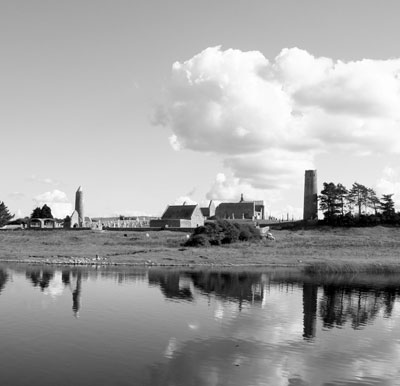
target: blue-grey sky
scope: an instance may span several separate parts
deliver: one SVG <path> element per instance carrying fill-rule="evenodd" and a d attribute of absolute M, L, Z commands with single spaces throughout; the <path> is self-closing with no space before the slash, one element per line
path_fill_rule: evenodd
<path fill-rule="evenodd" d="M 35 206 L 48 203 L 59 217 L 68 213 L 79 185 L 84 189 L 87 214 L 93 216 L 120 214 L 160 214 L 167 205 L 185 197 L 200 203 L 209 198 L 224 200 L 238 198 L 243 191 L 248 199 L 265 199 L 270 212 L 277 215 L 288 212 L 301 213 L 304 168 L 317 168 L 320 186 L 323 181 L 341 182 L 348 186 L 357 181 L 374 188 L 380 193 L 396 193 L 400 203 L 399 163 L 400 139 L 400 65 L 398 1 L 237 1 L 109 1 L 1 0 L 0 5 L 0 120 L 2 172 L 0 198 L 16 215 L 29 215 Z"/>

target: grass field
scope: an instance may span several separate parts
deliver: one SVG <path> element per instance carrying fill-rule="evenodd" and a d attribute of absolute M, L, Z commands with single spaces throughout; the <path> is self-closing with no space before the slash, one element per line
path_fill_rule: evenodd
<path fill-rule="evenodd" d="M 131 265 L 210 266 L 280 266 L 299 267 L 309 272 L 400 271 L 400 228 L 375 227 L 371 228 L 330 228 L 322 227 L 305 230 L 287 230 L 273 231 L 276 241 L 262 241 L 255 243 L 240 243 L 217 247 L 199 248 L 187 248 L 182 246 L 186 239 L 186 233 L 165 231 L 145 233 L 141 232 L 79 231 L 35 231 L 31 230 L 17 231 L 0 231 L 0 260 L 36 263 L 77 264 L 127 264 Z"/>

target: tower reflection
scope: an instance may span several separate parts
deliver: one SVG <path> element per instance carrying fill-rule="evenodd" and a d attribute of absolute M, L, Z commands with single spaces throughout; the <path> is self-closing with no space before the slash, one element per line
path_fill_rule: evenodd
<path fill-rule="evenodd" d="M 5 270 L 1 269 L 0 270 L 0 293 L 1 293 L 8 279 L 8 275 Z"/>
<path fill-rule="evenodd" d="M 307 283 L 303 283 L 303 339 L 311 339 L 315 337 L 316 333 L 317 307 L 318 286 L 314 284 Z"/>

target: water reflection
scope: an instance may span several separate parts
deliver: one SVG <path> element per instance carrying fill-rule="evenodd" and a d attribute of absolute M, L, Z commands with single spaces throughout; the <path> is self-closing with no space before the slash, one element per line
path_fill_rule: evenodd
<path fill-rule="evenodd" d="M 353 329 L 358 329 L 373 321 L 379 313 L 383 309 L 385 317 L 390 317 L 392 313 L 394 304 L 399 292 L 399 287 L 394 287 L 372 288 L 365 286 L 357 286 L 353 287 L 328 285 L 323 287 L 323 296 L 320 302 L 319 309 L 320 315 L 323 321 L 324 327 L 330 328 L 343 326 L 349 321 Z"/>
<path fill-rule="evenodd" d="M 0 268 L 0 295 L 8 279 L 8 276 L 5 270 Z"/>
<path fill-rule="evenodd" d="M 318 290 L 318 286 L 315 284 L 307 283 L 303 283 L 303 288 L 302 292 L 303 296 L 303 338 L 308 339 L 315 337 L 316 333 L 317 306 Z"/>
<path fill-rule="evenodd" d="M 149 284 L 154 285 L 158 285 L 164 295 L 168 299 L 179 299 L 183 300 L 192 301 L 193 297 L 189 284 L 182 284 L 181 274 L 177 272 L 167 272 L 152 270 L 150 270 L 148 274 L 148 280 Z"/>
<path fill-rule="evenodd" d="M 400 294 L 400 287 L 397 283 L 397 276 L 391 276 L 372 281 L 369 275 L 359 275 L 357 281 L 345 275 L 333 276 L 312 276 L 295 272 L 257 272 L 164 270 L 160 269 L 122 271 L 109 269 L 101 270 L 78 267 L 61 269 L 61 281 L 65 288 L 69 288 L 72 294 L 72 311 L 76 317 L 80 313 L 83 282 L 89 278 L 112 278 L 119 283 L 134 281 L 147 281 L 149 285 L 158 287 L 166 299 L 193 302 L 197 296 L 215 297 L 223 301 L 236 303 L 240 312 L 244 304 L 263 304 L 268 297 L 271 285 L 283 292 L 288 291 L 295 286 L 302 289 L 303 323 L 303 338 L 307 340 L 316 337 L 316 326 L 318 316 L 322 321 L 324 328 L 344 327 L 348 322 L 353 329 L 360 329 L 372 322 L 381 311 L 387 319 L 391 317 L 394 305 Z M 25 270 L 25 276 L 32 285 L 39 288 L 42 292 L 49 288 L 51 281 L 55 280 L 57 269 L 49 267 L 31 267 L 25 268 L 17 267 L 17 271 Z M 0 293 L 4 288 L 9 276 L 6 269 L 2 268 L 0 272 Z"/>
<path fill-rule="evenodd" d="M 28 384 L 16 382 L 15 357 L 32 364 L 30 370 L 37 378 L 53 370 L 53 383 L 63 385 L 62 377 L 77 385 L 95 384 L 188 385 L 319 385 L 374 384 L 397 385 L 390 381 L 400 374 L 395 364 L 400 358 L 400 337 L 399 277 L 394 275 L 328 275 L 312 276 L 294 271 L 263 271 L 167 270 L 153 267 L 148 269 L 78 267 L 0 266 L 0 324 L 0 341 L 8 348 L 0 351 L 0 363 L 5 363 L 5 384 Z M 71 381 L 72 368 L 78 379 Z"/>

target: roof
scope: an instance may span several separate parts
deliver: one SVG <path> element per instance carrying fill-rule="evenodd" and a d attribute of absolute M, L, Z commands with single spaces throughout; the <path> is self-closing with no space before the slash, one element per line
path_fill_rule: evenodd
<path fill-rule="evenodd" d="M 208 217 L 210 214 L 210 208 L 208 207 L 201 207 L 200 209 L 202 214 L 204 215 L 202 216 Z"/>
<path fill-rule="evenodd" d="M 243 202 L 233 203 L 221 203 L 217 208 L 217 210 L 228 210 L 249 208 L 253 209 L 254 207 L 254 202 L 241 201 Z"/>
<path fill-rule="evenodd" d="M 191 219 L 192 216 L 194 212 L 197 207 L 197 205 L 171 205 L 170 207 L 169 205 L 162 216 L 162 219 Z"/>

